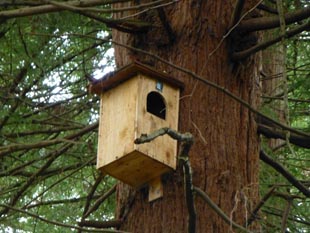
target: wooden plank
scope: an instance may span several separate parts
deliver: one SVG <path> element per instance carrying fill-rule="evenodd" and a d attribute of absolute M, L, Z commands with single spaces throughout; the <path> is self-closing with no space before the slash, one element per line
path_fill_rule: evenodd
<path fill-rule="evenodd" d="M 151 180 L 165 173 L 173 171 L 172 169 L 164 164 L 157 161 L 143 154 L 138 151 L 135 151 L 131 153 L 103 167 L 102 166 L 102 171 L 135 188 L 139 188 L 146 184 Z"/>
<path fill-rule="evenodd" d="M 139 87 L 138 91 L 141 93 L 138 97 L 139 99 L 139 103 L 137 112 L 137 128 L 136 137 L 140 137 L 141 134 L 147 134 L 159 129 L 163 127 L 169 127 L 173 129 L 177 130 L 178 124 L 179 98 L 179 89 L 171 86 L 165 83 L 164 84 L 162 92 L 159 92 L 164 98 L 166 103 L 166 120 L 162 119 L 148 112 L 146 108 L 146 101 L 148 93 L 153 91 L 158 92 L 156 88 L 156 84 L 157 80 L 153 79 L 140 75 L 141 80 L 143 80 L 139 82 Z M 150 156 L 155 159 L 166 164 L 176 170 L 177 142 L 167 135 L 165 135 L 155 139 L 152 142 L 138 145 L 137 144 L 135 148 L 145 154 Z"/>
<path fill-rule="evenodd" d="M 148 201 L 151 202 L 156 200 L 162 197 L 163 197 L 163 185 L 160 177 L 157 177 L 155 178 L 149 182 L 149 186 Z"/>
<path fill-rule="evenodd" d="M 134 133 L 136 121 L 136 105 L 138 92 L 137 91 L 137 77 L 127 81 L 125 85 L 121 85 L 101 95 L 100 118 L 100 124 L 99 128 L 97 168 L 99 168 L 133 151 L 134 149 Z"/>

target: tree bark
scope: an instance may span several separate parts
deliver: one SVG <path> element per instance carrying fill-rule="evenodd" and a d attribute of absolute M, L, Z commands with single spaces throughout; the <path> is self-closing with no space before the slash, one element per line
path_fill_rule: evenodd
<path fill-rule="evenodd" d="M 155 67 L 155 68 L 181 80 L 185 84 L 185 88 L 180 97 L 179 132 L 191 132 L 195 138 L 195 142 L 190 152 L 189 156 L 193 171 L 193 184 L 207 193 L 210 197 L 232 220 L 241 225 L 246 221 L 246 214 L 251 212 L 258 199 L 258 175 L 259 143 L 256 126 L 253 115 L 245 107 L 233 100 L 223 93 L 199 82 L 191 77 L 156 60 L 150 56 L 126 49 L 120 46 L 115 46 L 115 55 L 117 67 L 121 67 L 137 59 Z M 259 84 L 259 72 L 260 60 L 259 56 L 253 56 L 238 66 L 230 61 L 227 42 L 218 47 L 223 36 L 229 28 L 235 1 L 207 1 L 187 0 L 178 2 L 165 8 L 160 13 L 155 9 L 138 16 L 140 20 L 145 20 L 155 25 L 148 33 L 136 35 L 113 31 L 113 40 L 119 43 L 135 47 L 154 54 L 176 65 L 189 69 L 208 80 L 224 87 L 257 108 L 260 89 Z M 176 172 L 163 176 L 164 194 L 162 199 L 149 203 L 146 189 L 134 190 L 123 184 L 119 184 L 117 188 L 117 219 L 123 219 L 120 229 L 137 233 L 186 232 L 188 215 L 185 199 L 183 177 L 182 171 L 179 167 Z M 214 212 L 200 198 L 195 199 L 197 217 L 196 222 L 197 232 L 229 232 L 232 228 Z M 257 1 L 247 1 L 244 7 L 244 12 L 252 7 Z M 120 13 L 113 16 L 117 18 L 125 17 Z M 259 226 L 255 225 L 251 226 L 257 230 Z"/>
<path fill-rule="evenodd" d="M 269 48 L 263 51 L 263 58 L 267 58 L 262 61 L 263 66 L 262 67 L 262 94 L 269 96 L 274 96 L 283 95 L 283 87 L 282 87 L 284 67 L 285 66 L 284 61 L 284 55 L 282 50 L 280 46 L 274 46 L 276 47 Z M 270 107 L 272 112 L 277 120 L 282 123 L 285 122 L 285 118 L 283 109 L 284 107 L 282 100 L 276 100 L 269 103 L 268 107 Z M 283 138 L 282 140 L 276 139 L 269 139 L 269 145 L 271 149 L 275 148 L 279 146 L 283 143 Z M 275 35 L 274 31 L 264 33 L 264 39 L 268 40 Z"/>

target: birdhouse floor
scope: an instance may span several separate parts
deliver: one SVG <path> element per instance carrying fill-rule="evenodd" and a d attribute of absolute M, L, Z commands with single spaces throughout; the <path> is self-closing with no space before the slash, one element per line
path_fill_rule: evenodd
<path fill-rule="evenodd" d="M 155 178 L 159 177 L 163 174 L 173 170 L 172 168 L 138 151 L 134 151 L 104 166 L 100 168 L 104 174 L 106 173 L 131 186 L 138 188 L 142 186 Z"/>

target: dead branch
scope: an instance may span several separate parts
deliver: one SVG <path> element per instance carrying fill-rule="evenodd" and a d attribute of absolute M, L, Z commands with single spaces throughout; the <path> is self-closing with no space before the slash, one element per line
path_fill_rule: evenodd
<path fill-rule="evenodd" d="M 231 21 L 229 28 L 233 27 L 239 20 L 241 17 L 242 11 L 244 6 L 245 0 L 237 0 L 235 4 L 235 5 Z"/>
<path fill-rule="evenodd" d="M 81 128 L 81 126 L 66 126 L 68 127 L 51 128 L 53 127 L 46 129 L 40 129 L 32 131 L 28 131 L 13 133 L 5 133 L 4 132 L 3 137 L 10 139 L 8 138 L 14 138 L 31 136 L 41 134 L 47 134 L 52 135 L 50 134 L 56 133 L 68 131 L 76 130 Z"/>
<path fill-rule="evenodd" d="M 88 94 L 86 93 L 81 93 L 81 94 L 73 96 L 73 97 L 63 100 L 48 104 L 44 105 L 40 104 L 42 105 L 35 106 L 40 108 L 39 109 L 27 114 L 25 114 L 21 117 L 26 118 L 27 118 L 35 115 L 42 112 L 42 111 L 59 106 L 59 105 L 67 103 L 68 101 L 80 98 Z"/>
<path fill-rule="evenodd" d="M 92 187 L 87 196 L 86 201 L 84 207 L 83 213 L 80 222 L 84 222 L 86 217 L 85 215 L 87 212 L 90 206 L 91 201 L 93 198 L 95 192 L 98 186 L 101 182 L 104 177 L 104 176 L 100 171 L 99 175 L 95 181 L 95 182 L 92 186 Z M 78 233 L 80 233 L 83 231 L 79 230 L 78 229 Z M 84 225 L 80 225 L 80 223 L 78 223 L 79 226 L 86 226 Z M 104 228 L 106 227 L 101 227 Z"/>
<path fill-rule="evenodd" d="M 291 210 L 292 204 L 293 204 L 292 199 L 288 199 L 287 201 L 287 205 L 286 206 L 282 217 L 281 228 L 281 232 L 284 233 L 286 232 L 287 224 L 288 219 L 290 210 Z"/>
<path fill-rule="evenodd" d="M 162 24 L 169 39 L 169 44 L 172 45 L 176 38 L 175 34 L 170 24 L 167 19 L 166 14 L 163 8 L 159 8 L 157 9 L 158 15 Z"/>
<path fill-rule="evenodd" d="M 263 50 L 277 43 L 283 39 L 284 38 L 289 38 L 294 36 L 310 28 L 310 21 L 307 22 L 301 25 L 297 26 L 293 29 L 286 31 L 286 33 L 277 37 L 274 38 L 267 41 L 262 42 L 248 49 L 238 52 L 233 53 L 231 57 L 232 60 L 235 61 L 242 60 L 257 52 L 261 50 Z"/>
<path fill-rule="evenodd" d="M 85 214 L 86 214 L 90 206 L 90 203 L 93 198 L 95 192 L 97 188 L 103 179 L 104 177 L 104 176 L 100 171 L 99 175 L 96 180 L 94 184 L 93 184 L 91 189 L 88 195 L 87 196 L 83 213 L 83 216 L 81 221 L 82 221 L 86 218 Z"/>
<path fill-rule="evenodd" d="M 188 133 L 182 134 L 172 129 L 168 128 L 162 128 L 155 131 L 149 134 L 150 135 L 142 134 L 139 139 L 138 137 L 135 141 L 136 144 L 140 144 L 149 142 L 160 136 L 167 134 L 172 138 L 178 141 L 183 142 L 182 148 L 179 156 L 178 157 L 183 167 L 184 173 L 186 201 L 187 206 L 189 215 L 188 222 L 188 233 L 196 233 L 196 212 L 194 202 L 193 190 L 192 173 L 190 162 L 188 157 L 190 149 L 194 141 L 192 134 Z"/>
<path fill-rule="evenodd" d="M 99 198 L 96 201 L 92 207 L 88 209 L 88 210 L 84 215 L 83 214 L 84 218 L 88 217 L 91 213 L 98 209 L 102 202 L 103 202 L 109 197 L 116 191 L 116 184 L 111 188 Z"/>
<path fill-rule="evenodd" d="M 13 210 L 17 212 L 19 212 L 32 217 L 39 220 L 55 226 L 58 226 L 66 228 L 81 230 L 85 232 L 93 232 L 112 233 L 127 233 L 123 231 L 112 230 L 108 229 L 100 229 L 102 230 L 94 229 L 86 229 L 78 226 L 72 225 L 67 224 L 51 220 L 46 219 L 38 215 L 25 210 L 8 205 L 4 204 L 0 204 L 1 207 L 7 209 Z"/>
<path fill-rule="evenodd" d="M 74 141 L 71 141 L 93 130 L 98 128 L 98 122 L 95 123 L 84 128 L 76 133 L 67 136 L 63 138 L 50 140 L 42 141 L 36 143 L 26 144 L 12 144 L 8 146 L 6 146 L 0 147 L 0 158 L 8 154 L 19 151 L 24 150 L 31 149 L 35 149 L 49 146 L 54 145 L 61 143 L 68 142 L 74 143 Z"/>
<path fill-rule="evenodd" d="M 59 7 L 55 5 L 51 4 L 46 4 L 38 6 L 21 8 L 12 10 L 2 11 L 0 13 L 0 19 L 8 19 L 13 18 L 22 17 L 40 14 L 50 13 L 59 11 L 64 10 Z M 111 4 L 119 2 L 126 2 L 130 0 L 104 0 L 106 1 L 98 0 L 80 0 L 78 1 L 70 1 L 66 2 L 66 4 L 74 7 L 87 7 L 104 5 Z"/>
<path fill-rule="evenodd" d="M 77 172 L 89 164 L 95 161 L 96 158 L 92 158 L 83 163 L 78 167 L 76 168 L 68 174 L 64 176 L 52 184 L 39 194 L 37 195 L 28 202 L 23 208 L 27 208 L 25 207 L 27 206 L 35 200 L 44 195 L 47 191 L 51 189 L 63 181 Z M 39 173 L 38 175 L 40 175 Z"/>
<path fill-rule="evenodd" d="M 278 14 L 278 13 L 277 9 L 273 8 L 270 7 L 266 5 L 261 3 L 257 8 L 266 12 L 273 14 Z"/>
<path fill-rule="evenodd" d="M 195 233 L 196 231 L 196 212 L 194 202 L 194 197 L 193 193 L 194 189 L 192 178 L 192 171 L 189 159 L 188 160 L 188 156 L 183 155 L 180 157 L 182 160 L 183 169 L 184 173 L 185 185 L 186 201 L 189 215 L 188 222 L 188 233 Z"/>
<path fill-rule="evenodd" d="M 172 138 L 178 141 L 189 143 L 193 143 L 193 137 L 190 133 L 186 133 L 182 134 L 170 128 L 166 127 L 165 127 L 148 134 L 142 134 L 140 137 L 140 138 L 135 139 L 134 143 L 137 144 L 141 144 L 145 143 L 150 142 L 156 138 L 163 135 L 167 134 Z M 188 154 L 188 152 L 184 152 L 187 154 Z"/>
<path fill-rule="evenodd" d="M 283 199 L 287 200 L 292 199 L 292 200 L 295 199 L 299 199 L 304 200 L 305 198 L 298 195 L 291 194 L 289 193 L 277 192 L 273 192 L 273 196 L 282 198 Z"/>
<path fill-rule="evenodd" d="M 41 168 L 29 178 L 25 184 L 21 186 L 15 194 L 11 197 L 9 206 L 14 206 L 22 195 L 33 183 L 37 178 L 38 174 L 39 175 L 49 167 L 55 160 L 57 158 L 61 155 L 71 147 L 71 144 L 66 144 L 66 145 L 61 148 L 61 149 L 54 151 L 51 153 L 52 155 L 44 165 L 40 167 Z M 5 208 L 0 211 L 0 216 L 7 214 L 10 209 L 11 208 Z"/>
<path fill-rule="evenodd" d="M 33 174 L 33 172 L 27 172 L 25 168 L 30 165 L 40 160 L 46 159 L 46 157 L 43 157 L 43 158 L 32 160 L 17 167 L 10 170 L 6 170 L 2 172 L 0 172 L 0 177 L 4 177 L 9 175 L 12 176 L 16 176 L 31 177 Z M 74 170 L 78 167 L 82 166 L 85 163 L 83 162 L 79 162 L 81 163 L 76 163 L 72 165 L 50 169 L 48 169 L 40 174 L 39 177 L 43 177 L 45 178 L 49 177 L 65 172 L 69 171 Z M 93 161 L 87 165 L 92 166 L 96 165 L 95 164 L 95 161 Z"/>
<path fill-rule="evenodd" d="M 194 188 L 193 184 L 192 175 L 193 174 L 189 158 L 189 153 L 190 149 L 194 142 L 194 140 L 193 136 L 189 133 L 185 133 L 184 135 L 180 135 L 180 138 L 183 138 L 184 140 L 180 154 L 178 158 L 183 168 L 184 175 L 184 179 L 186 202 L 188 210 L 189 215 L 188 222 L 188 233 L 195 233 L 196 231 L 196 211 L 194 203 L 194 197 L 193 192 L 194 192 L 193 188 Z"/>
<path fill-rule="evenodd" d="M 247 20 L 241 22 L 236 29 L 237 30 L 245 31 L 250 32 L 269 29 L 275 28 L 280 26 L 280 21 L 279 16 L 273 16 L 269 17 L 266 17 L 254 18 Z M 290 13 L 285 14 L 285 21 L 286 25 L 292 24 L 308 18 L 310 17 L 310 6 Z"/>
<path fill-rule="evenodd" d="M 136 48 L 111 40 L 108 41 L 116 45 L 136 52 L 139 53 L 147 55 L 157 60 L 190 76 L 206 85 L 207 85 L 220 91 L 238 102 L 244 106 L 252 112 L 259 116 L 261 116 L 268 120 L 274 124 L 285 130 L 296 133 L 298 135 L 302 135 L 308 137 L 310 136 L 310 135 L 306 133 L 292 128 L 277 121 L 276 121 L 260 112 L 254 108 L 248 103 L 231 92 L 225 88 L 198 75 L 192 71 L 188 69 L 178 66 L 164 59 L 159 56 L 141 49 Z"/>
<path fill-rule="evenodd" d="M 277 186 L 274 186 L 269 189 L 269 190 L 260 201 L 253 210 L 250 216 L 244 225 L 247 227 L 256 219 L 257 219 L 258 216 L 257 215 L 258 212 L 265 203 L 271 196 L 274 191 L 276 187 Z"/>
<path fill-rule="evenodd" d="M 310 221 L 307 221 L 299 217 L 295 217 L 289 216 L 288 219 L 289 220 L 294 222 L 303 224 L 309 226 L 310 226 Z M 274 212 L 273 212 L 269 210 L 267 210 L 271 208 L 267 207 L 268 208 L 261 211 L 267 214 L 270 214 L 275 216 L 282 217 L 283 215 L 283 213 L 279 212 L 278 213 Z"/>
<path fill-rule="evenodd" d="M 37 6 L 42 5 L 42 2 L 35 0 L 31 1 L 17 0 L 14 1 L 10 0 L 2 0 L 0 4 L 1 7 L 18 6 Z"/>
<path fill-rule="evenodd" d="M 280 164 L 275 161 L 271 158 L 262 150 L 260 152 L 260 159 L 264 162 L 271 166 L 282 175 L 295 187 L 307 197 L 310 197 L 310 190 L 306 187 L 299 181 L 288 171 Z"/>
<path fill-rule="evenodd" d="M 288 98 L 288 101 L 293 102 L 306 103 L 310 103 L 310 99 L 300 99 Z M 260 96 L 263 98 L 273 100 L 283 100 L 283 97 L 279 96 L 272 96 L 262 95 L 264 96 Z"/>
<path fill-rule="evenodd" d="M 198 187 L 194 187 L 194 191 L 207 203 L 209 207 L 215 211 L 226 223 L 239 230 L 242 232 L 246 232 L 247 233 L 251 232 L 242 226 L 234 222 L 218 207 L 210 198 L 206 193 L 199 188 Z"/>
<path fill-rule="evenodd" d="M 129 7 L 114 8 L 114 7 L 111 9 L 103 9 L 96 7 L 89 7 L 85 8 L 80 7 L 81 10 L 83 11 L 99 13 L 104 13 L 108 14 L 120 12 L 129 11 L 133 11 L 142 10 L 143 12 L 156 8 L 165 6 L 167 4 L 165 4 L 168 0 L 156 0 L 151 2 L 145 3 L 141 3 L 137 5 L 127 6 Z M 170 0 L 172 3 L 179 0 Z"/>
<path fill-rule="evenodd" d="M 267 126 L 269 125 L 262 124 L 258 124 L 257 132 L 260 134 L 261 134 L 268 138 L 278 139 L 282 139 L 285 140 L 286 138 L 286 132 L 288 131 L 283 131 L 283 130 L 278 128 Z M 289 138 L 289 142 L 300 147 L 306 148 L 310 149 L 310 137 L 308 137 L 297 135 L 294 133 L 290 133 Z"/>
<path fill-rule="evenodd" d="M 101 221 L 94 221 L 84 220 L 78 223 L 78 225 L 82 227 L 86 227 L 103 228 L 109 228 L 114 227 L 116 228 L 120 226 L 122 222 L 121 220 L 117 220 Z"/>
<path fill-rule="evenodd" d="M 29 67 L 30 63 L 28 61 L 20 70 L 18 74 L 14 77 L 14 81 L 9 90 L 9 92 L 8 94 L 14 93 L 17 87 L 22 81 L 26 76 L 29 69 Z M 2 118 L 0 121 L 0 132 L 10 118 L 11 114 L 13 114 L 16 110 L 18 107 L 20 103 L 20 101 L 16 101 L 11 107 L 8 113 L 4 116 L 2 116 Z M 6 103 L 6 100 L 3 104 L 2 102 L 3 107 Z M 1 154 L 0 156 L 1 158 Z"/>
<path fill-rule="evenodd" d="M 68 10 L 82 15 L 95 20 L 99 22 L 103 23 L 107 25 L 107 27 L 113 28 L 123 32 L 132 33 L 146 32 L 152 25 L 148 23 L 142 21 L 136 20 L 131 20 L 113 19 L 105 17 L 101 17 L 95 14 L 84 11 L 84 8 L 82 8 L 70 5 L 69 4 L 56 1 L 46 1 L 49 3 L 63 10 Z"/>
<path fill-rule="evenodd" d="M 44 1 L 49 4 L 30 7 L 26 7 L 18 9 L 3 11 L 0 12 L 0 19 L 5 20 L 13 18 L 22 17 L 33 15 L 49 13 L 67 10 L 80 14 L 100 22 L 106 24 L 109 28 L 114 28 L 121 31 L 131 33 L 143 32 L 152 25 L 147 24 L 147 23 L 135 20 L 122 20 L 106 18 L 84 11 L 86 7 L 92 6 L 96 6 L 110 4 L 121 2 L 126 2 L 129 0 L 110 0 L 102 1 L 98 0 L 82 1 L 72 1 L 64 3 L 57 1 L 50 1 L 46 0 Z"/>
<path fill-rule="evenodd" d="M 86 200 L 87 198 L 87 196 L 81 196 L 83 197 L 68 199 L 55 200 L 45 201 L 41 201 L 37 203 L 28 205 L 24 208 L 26 209 L 30 209 L 35 208 L 42 206 L 48 206 L 57 205 L 73 203 L 81 202 Z M 99 195 L 95 195 L 91 198 L 94 199 L 99 198 Z"/>

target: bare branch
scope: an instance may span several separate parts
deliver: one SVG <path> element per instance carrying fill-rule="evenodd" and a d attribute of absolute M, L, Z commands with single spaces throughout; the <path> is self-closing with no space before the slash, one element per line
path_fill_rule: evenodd
<path fill-rule="evenodd" d="M 274 191 L 276 187 L 277 186 L 273 186 L 264 196 L 256 206 L 252 212 L 250 216 L 246 222 L 245 226 L 247 227 L 248 226 L 257 218 L 257 214 L 260 209 L 265 203 L 267 201 Z"/>
<path fill-rule="evenodd" d="M 289 213 L 293 203 L 292 200 L 293 199 L 289 199 L 287 200 L 287 204 L 286 206 L 282 217 L 281 228 L 281 232 L 285 233 L 286 232 L 288 217 L 289 217 Z"/>
<path fill-rule="evenodd" d="M 28 7 L 17 9 L 5 11 L 1 11 L 0 14 L 0 19 L 7 19 L 21 17 L 29 16 L 38 14 L 42 14 L 56 12 L 63 10 L 63 9 L 58 6 L 50 4 L 46 4 L 44 5 L 36 6 L 32 7 Z M 106 1 L 98 0 L 81 0 L 79 1 L 70 1 L 66 2 L 66 6 L 67 5 L 78 7 L 86 7 L 103 5 L 115 3 L 120 2 L 126 2 L 130 0 L 104 0 Z"/>
<path fill-rule="evenodd" d="M 189 159 L 188 158 L 188 154 L 186 158 L 184 154 L 183 156 L 179 157 L 183 160 L 182 162 L 185 180 L 185 184 L 186 202 L 187 206 L 189 215 L 188 222 L 188 233 L 195 233 L 196 231 L 196 211 L 194 203 L 194 197 L 193 193 L 194 189 L 192 178 L 192 170 Z"/>
<path fill-rule="evenodd" d="M 96 229 L 87 229 L 77 226 L 67 224 L 58 222 L 56 221 L 46 219 L 36 214 L 31 213 L 31 212 L 8 205 L 2 204 L 0 204 L 1 207 L 13 210 L 17 212 L 19 212 L 37 219 L 41 221 L 45 222 L 49 224 L 66 228 L 81 230 L 85 232 L 93 232 L 112 233 L 127 233 L 123 231 L 121 231 L 105 229 L 100 230 Z"/>
<path fill-rule="evenodd" d="M 299 181 L 288 171 L 281 165 L 268 156 L 262 149 L 260 152 L 260 159 L 266 163 L 271 166 L 282 175 L 295 187 L 307 197 L 310 197 L 310 190 L 307 188 Z"/>
<path fill-rule="evenodd" d="M 170 128 L 166 127 L 164 128 L 162 128 L 153 132 L 148 135 L 147 134 L 143 134 L 140 136 L 141 137 L 134 140 L 135 144 L 140 144 L 148 142 L 150 142 L 156 138 L 163 135 L 167 134 L 172 138 L 178 141 L 193 142 L 193 136 L 189 133 L 182 134 Z"/>
<path fill-rule="evenodd" d="M 47 134 L 52 135 L 50 134 L 56 133 L 68 131 L 79 129 L 82 127 L 78 126 L 69 126 L 67 127 L 52 128 L 45 129 L 41 129 L 33 131 L 28 131 L 13 133 L 5 133 L 2 135 L 6 138 L 14 138 L 30 136 L 41 134 Z"/>
<path fill-rule="evenodd" d="M 231 92 L 225 88 L 221 86 L 198 75 L 192 71 L 174 64 L 164 59 L 159 56 L 141 49 L 135 48 L 131 46 L 125 45 L 111 40 L 110 42 L 114 44 L 139 53 L 147 55 L 156 59 L 161 62 L 186 74 L 203 83 L 204 84 L 214 88 L 220 91 L 238 102 L 247 108 L 252 112 L 259 116 L 262 116 L 267 119 L 274 124 L 278 126 L 283 129 L 288 130 L 291 132 L 294 132 L 299 135 L 303 135 L 307 137 L 310 135 L 308 134 L 303 132 L 295 129 L 293 129 L 288 126 L 276 121 L 260 112 L 254 108 L 248 103 Z"/>
<path fill-rule="evenodd" d="M 257 52 L 261 50 L 263 50 L 277 43 L 282 39 L 285 38 L 289 38 L 294 36 L 310 28 L 310 21 L 307 22 L 301 25 L 297 26 L 293 29 L 289 30 L 283 35 L 281 35 L 270 40 L 262 42 L 250 48 L 243 51 L 233 53 L 231 57 L 232 60 L 235 61 L 242 60 Z"/>
<path fill-rule="evenodd" d="M 0 157 L 4 156 L 11 153 L 23 150 L 31 149 L 35 149 L 49 146 L 54 145 L 65 142 L 69 142 L 74 143 L 74 141 L 71 141 L 97 128 L 99 123 L 97 122 L 84 128 L 76 133 L 67 136 L 63 138 L 50 140 L 42 141 L 34 143 L 28 144 L 12 144 L 8 146 L 6 146 L 0 147 Z"/>
<path fill-rule="evenodd" d="M 175 40 L 175 34 L 170 24 L 167 19 L 166 14 L 163 8 L 158 8 L 157 11 L 162 24 L 166 32 L 169 39 L 169 43 L 172 45 Z"/>
<path fill-rule="evenodd" d="M 14 206 L 22 195 L 30 186 L 36 179 L 38 175 L 39 175 L 49 167 L 55 160 L 57 158 L 70 148 L 72 146 L 69 144 L 67 144 L 58 150 L 52 152 L 51 155 L 52 155 L 45 163 L 45 164 L 40 167 L 37 172 L 32 175 L 25 183 L 25 184 L 21 186 L 15 194 L 11 197 L 10 202 L 10 206 Z M 4 208 L 4 209 L 0 211 L 0 216 L 4 215 L 2 214 L 7 214 L 10 209 L 11 208 Z"/>
<path fill-rule="evenodd" d="M 8 0 L 3 0 L 0 2 L 0 6 L 2 7 L 15 6 L 38 6 L 42 5 L 42 2 L 40 1 L 35 0 L 31 1 L 23 0 L 14 0 L 16 1 Z"/>
<path fill-rule="evenodd" d="M 99 173 L 99 175 L 96 180 L 88 194 L 87 197 L 84 207 L 83 216 L 82 214 L 81 222 L 85 221 L 86 216 L 85 215 L 87 212 L 90 206 L 91 201 L 93 198 L 95 192 L 100 183 L 104 177 L 102 173 Z M 78 232 L 83 232 L 79 230 Z M 80 223 L 79 225 L 81 226 Z"/>
<path fill-rule="evenodd" d="M 295 102 L 306 103 L 310 103 L 310 99 L 300 99 L 288 98 L 288 101 Z M 283 100 L 283 97 L 279 96 L 270 96 L 262 95 L 264 96 L 260 96 L 263 98 L 273 100 Z"/>
<path fill-rule="evenodd" d="M 146 22 L 141 21 L 137 20 L 131 20 L 113 19 L 105 17 L 101 17 L 95 14 L 84 11 L 84 8 L 82 8 L 70 5 L 69 4 L 55 1 L 46 1 L 48 2 L 60 8 L 60 9 L 72 11 L 82 15 L 100 22 L 105 24 L 109 27 L 114 28 L 121 31 L 129 33 L 145 32 L 148 28 L 152 26 L 152 25 Z"/>
<path fill-rule="evenodd" d="M 84 218 L 88 217 L 91 213 L 97 210 L 101 204 L 103 202 L 109 197 L 116 191 L 116 185 L 115 185 L 111 188 L 99 198 L 96 201 L 92 207 L 88 209 L 88 210 L 83 216 Z"/>
<path fill-rule="evenodd" d="M 87 194 L 87 198 L 84 209 L 83 214 L 82 220 L 86 219 L 85 218 L 85 216 L 84 216 L 87 212 L 90 206 L 90 203 L 93 198 L 95 192 L 100 183 L 103 179 L 104 177 L 102 173 L 100 172 L 98 177 L 97 178 L 90 191 L 88 195 Z"/>
<path fill-rule="evenodd" d="M 262 124 L 258 124 L 257 132 L 260 134 L 262 134 L 266 137 L 268 138 L 281 139 L 285 140 L 286 138 L 286 132 L 288 132 L 277 128 L 273 128 L 267 125 Z M 310 137 L 308 137 L 297 135 L 294 133 L 290 133 L 289 138 L 288 138 L 290 143 L 294 144 L 301 147 L 310 149 Z"/>
<path fill-rule="evenodd" d="M 194 187 L 194 191 L 207 203 L 209 207 L 213 209 L 226 223 L 233 226 L 235 228 L 241 231 L 241 232 L 245 232 L 247 233 L 251 232 L 242 226 L 234 222 L 218 207 L 211 199 L 206 193 L 199 188 L 198 187 Z"/>
<path fill-rule="evenodd" d="M 68 174 L 58 180 L 45 189 L 40 193 L 30 200 L 24 207 L 25 208 L 31 203 L 35 200 L 39 198 L 39 197 L 44 195 L 47 191 L 51 189 L 66 179 L 74 174 L 87 165 L 95 160 L 95 158 L 91 158 L 91 159 L 83 163 L 78 167 L 76 169 L 72 171 Z M 40 175 L 40 173 L 37 174 Z"/>
<path fill-rule="evenodd" d="M 291 222 L 292 221 L 299 223 L 304 224 L 308 226 L 310 226 L 310 221 L 308 221 L 304 220 L 299 217 L 293 217 L 289 216 L 288 218 Z M 262 210 L 262 212 L 276 216 L 282 217 L 283 215 L 280 211 L 280 213 L 273 212 L 269 210 L 266 210 L 271 208 L 269 208 Z"/>
<path fill-rule="evenodd" d="M 237 0 L 235 4 L 235 5 L 234 9 L 233 14 L 229 28 L 233 27 L 239 20 L 241 17 L 242 11 L 244 6 L 245 0 Z"/>
<path fill-rule="evenodd" d="M 280 23 L 280 21 L 279 16 L 273 16 L 271 17 L 265 17 L 255 18 L 243 21 L 239 24 L 236 30 L 240 30 L 250 32 L 261 30 L 271 29 L 274 28 L 279 27 Z M 295 12 L 285 14 L 285 21 L 286 25 L 301 21 L 301 20 L 306 19 L 310 17 L 310 7 L 307 7 L 302 9 L 294 11 Z"/>
<path fill-rule="evenodd" d="M 69 199 L 57 200 L 43 201 L 33 204 L 28 205 L 25 207 L 23 208 L 27 209 L 30 209 L 42 206 L 56 205 L 61 204 L 75 203 L 83 201 L 87 199 L 87 196 L 83 196 L 83 197 Z M 99 197 L 99 195 L 96 195 L 92 197 L 94 199 Z"/>
<path fill-rule="evenodd" d="M 78 225 L 82 227 L 87 227 L 102 228 L 106 228 L 115 227 L 115 228 L 119 227 L 122 223 L 122 221 L 121 220 L 117 220 L 101 221 L 90 221 L 84 220 L 78 223 Z"/>
<path fill-rule="evenodd" d="M 278 13 L 277 9 L 272 8 L 264 4 L 260 4 L 257 8 L 261 10 L 265 11 L 272 14 L 278 14 Z"/>
<path fill-rule="evenodd" d="M 194 188 L 192 178 L 192 171 L 188 155 L 191 147 L 194 141 L 192 134 L 188 133 L 182 134 L 176 131 L 169 128 L 163 128 L 158 130 L 157 130 L 148 135 L 144 134 L 139 138 L 135 139 L 135 143 L 138 144 L 149 142 L 160 136 L 167 134 L 172 138 L 178 141 L 184 142 L 179 157 L 181 163 L 183 167 L 185 183 L 185 187 L 186 201 L 187 206 L 189 215 L 188 222 L 188 233 L 196 233 L 196 212 L 194 202 L 193 190 Z"/>

